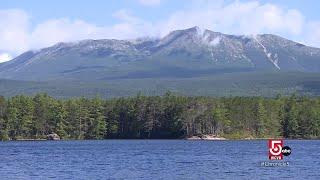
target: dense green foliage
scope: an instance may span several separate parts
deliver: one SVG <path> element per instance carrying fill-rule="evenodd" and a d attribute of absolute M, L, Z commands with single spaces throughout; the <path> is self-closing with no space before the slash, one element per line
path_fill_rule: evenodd
<path fill-rule="evenodd" d="M 62 79 L 53 81 L 41 82 L 20 81 L 8 80 L 0 80 L 0 94 L 6 97 L 18 95 L 33 95 L 37 93 L 45 92 L 56 98 L 84 97 L 93 98 L 98 95 L 102 98 L 107 98 L 135 96 L 137 93 L 141 92 L 146 95 L 151 96 L 163 95 L 168 91 L 174 92 L 175 94 L 185 96 L 213 96 L 217 97 L 232 96 L 252 96 L 275 97 L 277 94 L 288 95 L 295 93 L 299 95 L 316 96 L 320 96 L 320 74 L 305 73 L 297 72 L 275 72 L 273 73 L 253 72 L 251 73 L 230 73 L 211 75 L 206 75 L 186 77 L 169 77 L 159 78 L 155 77 L 145 78 L 131 78 L 83 81 L 77 80 L 72 80 Z"/>
<path fill-rule="evenodd" d="M 175 96 L 168 92 L 163 96 L 146 96 L 138 95 L 134 97 L 111 99 L 107 100 L 99 98 L 87 99 L 88 98 L 55 99 L 45 94 L 38 94 L 34 96 L 18 96 L 7 98 L 0 97 L 0 136 L 1 140 L 33 138 L 31 139 L 45 138 L 47 134 L 55 132 L 64 139 L 95 139 L 118 138 L 181 138 L 194 135 L 209 134 L 231 138 L 239 138 L 254 137 L 259 138 L 274 137 L 297 138 L 320 138 L 320 98 L 293 97 L 279 97 L 271 99 L 256 97 L 233 97 L 227 98 L 195 97 Z"/>

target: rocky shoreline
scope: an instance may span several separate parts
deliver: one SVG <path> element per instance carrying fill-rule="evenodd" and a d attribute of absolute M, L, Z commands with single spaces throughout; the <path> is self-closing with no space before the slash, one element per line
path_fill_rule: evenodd
<path fill-rule="evenodd" d="M 196 135 L 186 138 L 188 140 L 227 140 L 226 138 L 217 136 L 216 135 L 212 135 L 208 134 L 210 135 Z"/>

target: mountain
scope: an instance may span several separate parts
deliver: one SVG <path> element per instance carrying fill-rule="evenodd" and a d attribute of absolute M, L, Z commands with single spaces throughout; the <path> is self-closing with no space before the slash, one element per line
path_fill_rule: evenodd
<path fill-rule="evenodd" d="M 320 49 L 306 46 L 283 38 L 275 35 L 267 34 L 252 36 L 237 36 L 224 34 L 207 30 L 202 31 L 197 27 L 187 29 L 174 31 L 162 38 L 142 38 L 131 40 L 117 40 L 113 39 L 95 40 L 85 40 L 77 42 L 65 43 L 59 43 L 53 46 L 35 51 L 28 51 L 8 62 L 0 64 L 0 76 L 6 79 L 44 81 L 53 80 L 66 80 L 99 81 L 134 78 L 154 78 L 173 77 L 184 78 L 225 73 L 244 72 L 286 72 L 290 71 L 309 72 L 320 72 Z"/>
<path fill-rule="evenodd" d="M 134 96 L 140 93 L 147 95 L 162 95 L 169 91 L 179 95 L 196 96 L 255 96 L 274 97 L 279 94 L 288 95 L 295 93 L 300 95 L 315 96 L 320 96 L 320 73 L 284 72 L 276 72 L 268 73 L 250 72 L 248 73 L 231 73 L 185 78 L 146 78 L 124 79 L 118 79 L 102 81 L 86 82 L 73 80 L 69 81 L 58 80 L 41 82 L 14 80 L 0 80 L 0 95 L 8 97 L 9 96 L 19 95 L 23 94 L 28 95 L 33 95 L 36 93 L 45 93 L 58 98 L 66 98 L 83 96 L 88 97 L 92 97 L 99 96 L 105 98 L 109 98 L 129 96 Z"/>
<path fill-rule="evenodd" d="M 169 90 L 180 95 L 231 96 L 274 96 L 278 94 L 288 95 L 294 93 L 311 96 L 320 96 L 320 49 L 306 46 L 275 35 L 267 34 L 252 36 L 234 36 L 208 30 L 201 31 L 197 26 L 184 30 L 176 30 L 161 38 L 140 38 L 132 40 L 117 40 L 113 39 L 91 40 L 84 40 L 76 42 L 61 43 L 35 51 L 29 51 L 22 54 L 11 61 L 0 64 L 0 95 L 10 96 L 21 94 L 30 94 L 45 92 L 52 96 L 63 98 L 78 96 L 93 97 L 97 95 L 108 98 L 114 97 L 131 96 L 141 92 L 147 95 L 160 95 Z"/>

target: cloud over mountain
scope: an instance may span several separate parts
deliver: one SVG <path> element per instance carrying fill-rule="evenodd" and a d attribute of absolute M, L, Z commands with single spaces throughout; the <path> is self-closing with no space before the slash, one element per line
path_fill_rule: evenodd
<path fill-rule="evenodd" d="M 194 1 L 194 7 L 188 8 L 180 9 L 164 18 L 154 21 L 149 21 L 134 15 L 134 13 L 127 9 L 122 9 L 113 13 L 116 23 L 109 25 L 97 25 L 81 19 L 72 19 L 67 17 L 56 19 L 49 19 L 32 26 L 31 23 L 32 16 L 26 11 L 19 9 L 8 9 L 0 10 L 0 51 L 15 56 L 27 50 L 50 46 L 58 42 L 75 41 L 85 39 L 108 39 L 112 38 L 121 39 L 131 39 L 143 36 L 163 36 L 173 30 L 188 28 L 196 25 L 202 28 L 212 29 L 216 31 L 232 34 L 254 34 L 269 33 L 278 34 L 288 38 L 314 46 L 320 46 L 320 21 L 308 21 L 301 12 L 295 9 L 286 9 L 270 3 L 263 3 L 256 1 L 245 2 L 235 1 L 230 3 L 226 3 L 222 1 L 213 3 L 208 1 Z M 159 0 L 154 1 L 139 1 L 147 5 L 161 5 Z"/>

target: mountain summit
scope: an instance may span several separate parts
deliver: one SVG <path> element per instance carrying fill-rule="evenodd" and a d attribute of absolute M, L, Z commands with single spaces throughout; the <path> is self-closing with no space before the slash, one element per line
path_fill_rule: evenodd
<path fill-rule="evenodd" d="M 312 72 L 320 72 L 320 49 L 306 46 L 275 35 L 269 34 L 250 36 L 243 36 L 229 35 L 209 30 L 202 31 L 197 27 L 187 29 L 174 31 L 162 38 L 155 39 L 149 38 L 141 38 L 133 40 L 117 40 L 113 39 L 91 40 L 85 40 L 77 42 L 65 43 L 59 43 L 53 46 L 35 51 L 29 51 L 22 54 L 11 61 L 0 64 L 0 75 L 2 78 L 22 80 L 44 80 L 67 79 L 94 80 L 100 80 L 126 78 L 163 77 L 191 77 L 203 74 L 212 74 L 225 72 L 254 71 L 289 71 Z"/>

